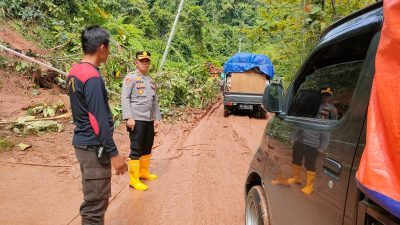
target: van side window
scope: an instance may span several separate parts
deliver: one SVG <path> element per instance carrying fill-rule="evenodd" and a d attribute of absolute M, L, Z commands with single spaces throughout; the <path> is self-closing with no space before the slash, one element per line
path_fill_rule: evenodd
<path fill-rule="evenodd" d="M 328 120 L 338 120 L 344 115 L 348 108 L 365 59 L 372 39 L 375 34 L 370 31 L 366 31 L 368 32 L 355 34 L 338 39 L 332 43 L 328 43 L 315 54 L 309 61 L 299 76 L 299 79 L 295 81 L 291 101 L 289 107 L 288 115 L 294 116 Z"/>
<path fill-rule="evenodd" d="M 339 119 L 344 115 L 348 108 L 360 73 L 363 64 L 363 60 L 341 63 L 324 67 L 316 70 L 312 73 L 306 76 L 303 80 L 293 98 L 289 108 L 289 115 L 301 117 L 317 118 L 320 107 L 323 102 L 323 98 L 326 102 L 324 95 L 329 94 L 329 103 L 334 106 L 336 116 L 325 117 L 325 119 L 329 119 L 334 120 Z"/>

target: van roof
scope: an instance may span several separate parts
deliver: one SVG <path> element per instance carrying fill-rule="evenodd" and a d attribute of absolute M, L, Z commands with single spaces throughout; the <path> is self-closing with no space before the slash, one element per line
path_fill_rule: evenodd
<path fill-rule="evenodd" d="M 363 27 L 369 23 L 372 24 L 376 23 L 376 17 L 382 17 L 383 13 L 383 1 L 378 2 L 373 4 L 369 6 L 355 12 L 341 19 L 334 23 L 325 30 L 321 35 L 321 39 L 331 39 L 332 36 L 336 36 L 336 34 L 344 32 L 351 28 L 358 27 L 357 24 L 362 24 Z"/>

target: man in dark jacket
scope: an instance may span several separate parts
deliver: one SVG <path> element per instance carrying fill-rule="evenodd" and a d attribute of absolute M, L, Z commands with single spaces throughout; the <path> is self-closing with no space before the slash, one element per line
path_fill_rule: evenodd
<path fill-rule="evenodd" d="M 121 175 L 125 173 L 128 168 L 124 157 L 120 155 L 114 142 L 113 137 L 114 126 L 110 109 L 108 103 L 107 93 L 103 79 L 100 74 L 99 69 L 100 64 L 105 63 L 109 54 L 109 32 L 98 26 L 91 26 L 82 31 L 81 38 L 84 55 L 81 62 L 74 64 L 69 72 L 67 80 L 74 124 L 76 125 L 72 141 L 82 174 L 82 186 L 84 197 L 84 201 L 80 208 L 80 213 L 82 217 L 82 224 L 104 224 L 104 215 L 108 206 L 108 202 L 111 195 L 111 163 L 113 166 L 117 175 Z"/>

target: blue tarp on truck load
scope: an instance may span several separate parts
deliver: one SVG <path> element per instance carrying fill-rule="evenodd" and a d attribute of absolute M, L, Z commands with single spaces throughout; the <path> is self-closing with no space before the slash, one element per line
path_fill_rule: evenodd
<path fill-rule="evenodd" d="M 271 79 L 273 78 L 274 74 L 274 68 L 272 63 L 268 57 L 264 55 L 260 54 L 246 53 L 237 53 L 232 57 L 227 60 L 224 64 L 224 71 L 226 74 L 234 72 L 243 72 L 256 68 L 266 75 Z"/>

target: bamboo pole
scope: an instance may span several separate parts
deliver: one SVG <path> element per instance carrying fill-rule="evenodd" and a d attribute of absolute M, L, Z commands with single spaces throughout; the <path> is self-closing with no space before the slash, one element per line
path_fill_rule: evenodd
<path fill-rule="evenodd" d="M 68 75 L 67 73 L 52 66 L 39 61 L 31 57 L 25 55 L 16 51 L 6 47 L 0 44 L 0 49 L 4 50 L 5 51 L 18 56 L 27 61 L 38 64 L 44 67 L 57 72 L 64 76 L 65 80 Z M 108 89 L 107 88 L 108 93 L 115 94 L 113 95 L 119 96 L 119 94 L 115 92 Z"/>
<path fill-rule="evenodd" d="M 18 56 L 26 60 L 40 65 L 44 67 L 57 72 L 65 76 L 66 78 L 67 74 L 67 73 L 56 68 L 54 68 L 54 67 L 44 63 L 18 52 L 4 46 L 0 44 L 0 48 L 4 50 L 5 51 Z"/>
<path fill-rule="evenodd" d="M 184 0 L 181 0 L 173 25 L 173 26 L 170 33 L 166 48 L 165 49 L 162 59 L 161 64 L 159 68 L 159 71 L 161 71 L 166 61 L 167 56 L 169 51 L 169 49 L 171 45 L 172 39 L 176 29 L 177 23 L 179 19 L 184 3 Z"/>

